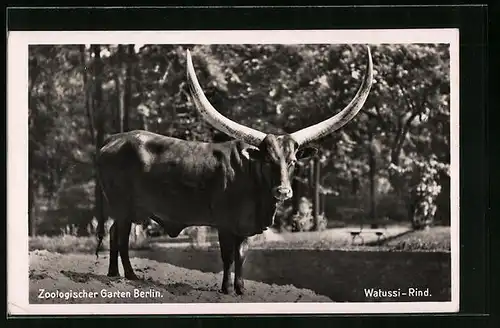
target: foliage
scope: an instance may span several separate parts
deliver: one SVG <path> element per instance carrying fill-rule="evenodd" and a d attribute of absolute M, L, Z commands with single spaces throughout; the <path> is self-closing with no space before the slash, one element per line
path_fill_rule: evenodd
<path fill-rule="evenodd" d="M 189 140 L 212 141 L 217 132 L 200 118 L 190 98 L 186 78 L 186 49 L 190 49 L 200 82 L 209 99 L 220 112 L 232 119 L 268 133 L 291 132 L 325 119 L 346 105 L 356 92 L 365 70 L 366 51 L 359 45 L 318 44 L 314 45 L 247 44 L 235 45 L 149 45 L 100 45 L 101 74 L 96 64 L 96 58 L 90 47 L 81 45 L 33 45 L 29 47 L 29 148 L 30 216 L 35 225 L 57 230 L 69 223 L 86 225 L 94 215 L 94 185 L 95 123 L 101 118 L 105 136 L 119 131 L 126 112 L 128 129 L 144 129 Z M 384 44 L 371 46 L 374 64 L 374 84 L 363 110 L 341 130 L 317 142 L 321 152 L 321 186 L 333 192 L 324 197 L 325 216 L 336 220 L 343 219 L 338 213 L 350 211 L 369 219 L 368 193 L 370 165 L 369 154 L 373 154 L 378 217 L 387 216 L 388 209 L 394 209 L 391 215 L 413 220 L 411 211 L 401 209 L 413 204 L 416 195 L 427 200 L 415 206 L 432 215 L 436 205 L 446 208 L 449 204 L 449 196 L 435 201 L 440 186 L 449 182 L 446 174 L 433 173 L 449 165 L 450 128 L 449 49 L 446 44 Z M 95 100 L 98 86 L 102 86 L 102 102 L 97 108 Z M 298 174 L 308 184 L 307 169 Z M 312 198 L 306 187 L 303 195 Z"/>
<path fill-rule="evenodd" d="M 312 204 L 306 197 L 301 197 L 299 205 L 299 210 L 292 216 L 291 221 L 291 226 L 288 230 L 292 231 L 297 232 L 311 231 L 315 229 L 315 220 L 312 214 Z M 318 214 L 318 225 L 317 230 L 322 231 L 326 229 L 327 221 L 323 214 Z"/>
<path fill-rule="evenodd" d="M 441 191 L 441 187 L 438 183 L 440 175 L 444 175 L 449 176 L 449 165 L 437 161 L 434 154 L 429 161 L 414 160 L 410 162 L 406 162 L 401 166 L 391 165 L 390 170 L 401 177 L 406 177 L 405 185 L 408 190 L 411 190 L 409 204 L 411 204 L 410 209 L 410 214 L 414 219 L 413 221 L 415 228 L 420 228 L 425 226 L 431 224 L 436 213 L 437 208 L 436 201 Z"/>

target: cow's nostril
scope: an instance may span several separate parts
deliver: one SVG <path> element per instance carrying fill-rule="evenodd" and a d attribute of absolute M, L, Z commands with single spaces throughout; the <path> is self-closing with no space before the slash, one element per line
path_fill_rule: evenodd
<path fill-rule="evenodd" d="M 285 188 L 281 188 L 280 191 L 283 194 L 287 194 L 287 195 L 291 193 L 292 191 L 292 189 L 291 188 L 283 187 Z"/>

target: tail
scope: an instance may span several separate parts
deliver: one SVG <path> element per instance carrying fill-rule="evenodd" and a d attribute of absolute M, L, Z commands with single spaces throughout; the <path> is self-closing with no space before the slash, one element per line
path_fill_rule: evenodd
<path fill-rule="evenodd" d="M 100 258 L 99 257 L 99 252 L 101 248 L 104 235 L 105 234 L 101 234 L 99 230 L 98 230 L 98 243 L 97 245 L 95 255 L 96 253 L 96 259 Z M 98 228 L 99 229 L 99 225 L 100 225 L 99 223 Z"/>
<path fill-rule="evenodd" d="M 102 243 L 105 233 L 105 215 L 100 215 L 100 213 L 96 213 L 96 217 L 98 218 L 97 231 L 97 237 L 98 241 L 95 253 L 97 260 L 99 257 L 99 252 L 101 249 Z M 100 190 L 100 195 L 102 199 L 107 201 L 107 199 L 103 186 L 99 168 L 97 162 L 97 158 L 95 162 L 96 182 Z"/>

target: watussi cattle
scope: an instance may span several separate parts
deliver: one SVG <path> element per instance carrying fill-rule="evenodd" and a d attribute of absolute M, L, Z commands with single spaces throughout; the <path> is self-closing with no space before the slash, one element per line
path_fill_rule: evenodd
<path fill-rule="evenodd" d="M 128 249 L 130 229 L 133 222 L 141 223 L 148 217 L 160 224 L 169 236 L 176 237 L 185 228 L 191 226 L 214 226 L 218 231 L 223 268 L 222 292 L 228 293 L 230 288 L 230 271 L 234 262 L 234 289 L 237 294 L 244 293 L 243 266 L 248 247 L 247 238 L 261 233 L 273 223 L 277 204 L 292 197 L 291 181 L 297 161 L 316 155 L 317 149 L 307 145 L 337 130 L 352 119 L 364 105 L 372 85 L 373 66 L 369 47 L 367 47 L 367 69 L 359 89 L 351 102 L 338 113 L 326 120 L 293 133 L 282 135 L 267 134 L 235 122 L 220 114 L 207 99 L 197 79 L 189 50 L 187 52 L 187 77 L 192 99 L 200 115 L 215 128 L 236 140 L 214 143 L 188 141 L 140 130 L 118 133 L 107 138 L 96 161 L 99 181 L 109 207 L 109 213 L 114 221 L 110 229 L 110 254 L 108 276 L 118 276 L 118 254 L 121 258 L 125 278 L 137 279 L 130 262 Z M 99 245 L 104 237 L 100 228 Z"/>

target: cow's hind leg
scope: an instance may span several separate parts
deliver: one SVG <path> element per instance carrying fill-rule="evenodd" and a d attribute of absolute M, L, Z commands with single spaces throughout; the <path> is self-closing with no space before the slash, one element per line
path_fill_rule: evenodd
<path fill-rule="evenodd" d="M 112 277 L 120 276 L 119 275 L 118 263 L 119 241 L 119 237 L 117 231 L 118 226 L 115 220 L 112 225 L 109 232 L 110 244 L 110 255 L 108 272 L 107 276 Z"/>
<path fill-rule="evenodd" d="M 245 288 L 244 289 L 243 270 L 243 265 L 245 261 L 248 249 L 248 237 L 233 236 L 234 240 L 235 250 L 234 252 L 235 262 L 234 286 L 236 294 L 240 295 L 244 294 Z"/>
<path fill-rule="evenodd" d="M 231 233 L 224 231 L 219 230 L 218 233 L 219 238 L 219 242 L 223 264 L 223 275 L 222 284 L 220 292 L 225 294 L 229 294 L 230 290 L 230 278 L 231 268 L 234 261 L 234 249 L 235 251 L 234 242 L 234 237 Z"/>
<path fill-rule="evenodd" d="M 138 280 L 138 278 L 135 274 L 130 261 L 129 256 L 129 239 L 132 223 L 130 220 L 127 220 L 119 222 L 118 229 L 117 228 L 120 241 L 119 250 L 121 260 L 124 270 L 124 274 L 125 278 L 132 280 Z"/>

